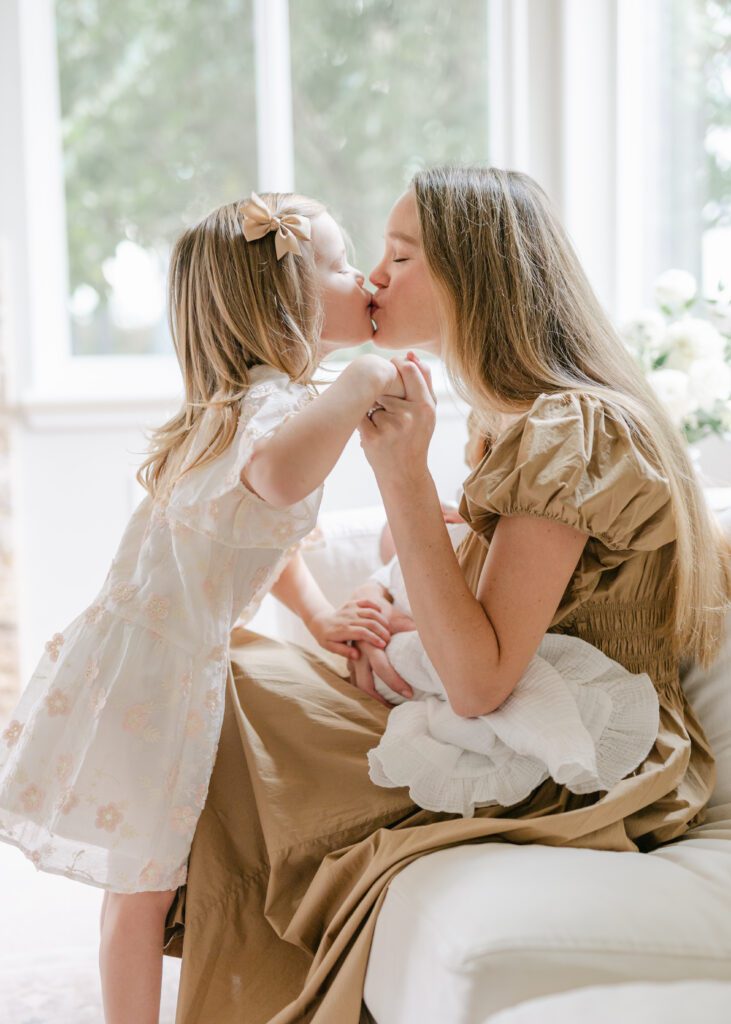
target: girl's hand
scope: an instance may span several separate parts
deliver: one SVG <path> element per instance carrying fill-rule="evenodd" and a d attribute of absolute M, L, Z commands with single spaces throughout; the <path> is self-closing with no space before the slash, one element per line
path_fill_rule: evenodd
<path fill-rule="evenodd" d="M 431 382 L 430 371 L 412 352 L 408 358 L 391 360 L 399 371 L 404 382 L 406 397 L 402 399 L 381 395 L 378 401 L 380 407 L 363 419 L 359 427 L 362 448 L 380 483 L 387 478 L 394 478 L 405 484 L 411 479 L 420 479 L 427 471 L 427 452 L 436 421 L 436 400 Z"/>
<path fill-rule="evenodd" d="M 413 691 L 409 685 L 391 666 L 384 652 L 367 643 L 357 643 L 361 656 L 349 665 L 351 683 L 362 691 L 389 708 L 396 707 L 379 694 L 375 687 L 374 678 L 374 673 L 381 679 L 393 690 L 408 698 L 413 697 Z"/>
<path fill-rule="evenodd" d="M 351 376 L 355 382 L 359 379 L 367 382 L 374 400 L 381 394 L 404 398 L 405 388 L 398 369 L 392 360 L 387 360 L 375 353 L 367 353 L 353 359 L 342 373 Z"/>
<path fill-rule="evenodd" d="M 387 616 L 375 601 L 364 599 L 350 599 L 340 608 L 320 612 L 311 617 L 306 623 L 308 628 L 321 647 L 352 660 L 359 659 L 359 651 L 349 642 L 366 641 L 381 649 L 385 647 L 391 635 Z"/>

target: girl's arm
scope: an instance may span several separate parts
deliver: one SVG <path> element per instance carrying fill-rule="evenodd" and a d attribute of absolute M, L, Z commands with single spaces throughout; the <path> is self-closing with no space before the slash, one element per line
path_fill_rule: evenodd
<path fill-rule="evenodd" d="M 335 610 L 322 592 L 307 566 L 299 550 L 293 555 L 271 590 L 272 594 L 293 613 L 299 616 L 312 635 L 323 648 L 355 661 L 359 656 L 358 649 L 347 644 L 348 640 L 365 641 L 380 648 L 385 647 L 390 635 L 385 617 L 376 603 L 366 597 L 349 601 L 340 610 Z"/>
<path fill-rule="evenodd" d="M 331 471 L 350 437 L 367 412 L 381 395 L 404 396 L 404 391 L 399 372 L 393 364 L 376 355 L 363 355 L 352 361 L 326 391 L 280 427 L 274 435 L 257 443 L 241 477 L 243 484 L 274 507 L 287 507 L 306 497 L 320 485 Z"/>

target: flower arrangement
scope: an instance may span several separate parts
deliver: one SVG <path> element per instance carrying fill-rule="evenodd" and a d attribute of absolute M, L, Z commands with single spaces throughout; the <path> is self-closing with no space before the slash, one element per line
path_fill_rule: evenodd
<path fill-rule="evenodd" d="M 654 298 L 658 308 L 645 310 L 620 328 L 620 333 L 627 347 L 638 360 L 652 386 L 691 446 L 712 433 L 731 440 L 731 304 L 722 298 L 699 298 L 695 277 L 686 271 L 673 269 L 661 274 L 654 284 Z"/>

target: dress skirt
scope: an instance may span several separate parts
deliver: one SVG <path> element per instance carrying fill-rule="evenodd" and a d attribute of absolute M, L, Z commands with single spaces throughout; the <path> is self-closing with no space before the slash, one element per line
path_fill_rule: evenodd
<path fill-rule="evenodd" d="M 496 841 L 636 852 L 650 850 L 700 822 L 715 779 L 713 759 L 699 725 L 678 684 L 659 688 L 660 724 L 657 742 L 643 764 L 606 794 L 575 795 L 549 779 L 517 805 L 477 808 L 473 818 L 421 809 L 409 800 L 407 790 L 378 788 L 369 778 L 367 755 L 383 734 L 389 709 L 362 693 L 320 659 L 302 649 L 237 628 L 231 636 L 232 669 L 228 679 L 223 726 L 206 803 L 193 840 L 186 885 L 179 887 L 166 921 L 165 953 L 183 957 L 176 1024 L 357 1024 L 361 1020 L 363 986 L 374 927 L 391 878 L 419 856 L 454 845 Z"/>

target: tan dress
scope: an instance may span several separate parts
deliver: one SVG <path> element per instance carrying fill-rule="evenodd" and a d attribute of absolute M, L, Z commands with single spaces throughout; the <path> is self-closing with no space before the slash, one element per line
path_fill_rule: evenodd
<path fill-rule="evenodd" d="M 637 449 L 627 431 L 597 398 L 569 393 L 542 397 L 498 439 L 466 481 L 462 512 L 473 528 L 457 555 L 473 592 L 499 515 L 535 515 L 565 522 L 591 534 L 550 628 L 589 641 L 634 672 L 646 671 L 656 684 L 660 703 L 660 728 L 656 744 L 643 765 L 608 793 L 576 796 L 549 779 L 517 806 L 478 808 L 473 819 L 422 810 L 409 801 L 406 789 L 380 789 L 369 781 L 366 754 L 382 736 L 388 709 L 362 693 L 305 650 L 239 630 L 232 634 L 232 665 L 222 734 L 208 797 L 193 843 L 188 877 L 167 917 L 166 952 L 183 956 L 177 1024 L 295 1024 L 358 1024 L 363 984 L 374 926 L 391 877 L 419 856 L 456 844 L 492 841 L 574 846 L 617 851 L 647 851 L 698 824 L 715 782 L 714 762 L 706 739 L 678 683 L 678 663 L 659 634 L 669 609 L 675 529 L 667 484 Z"/>

